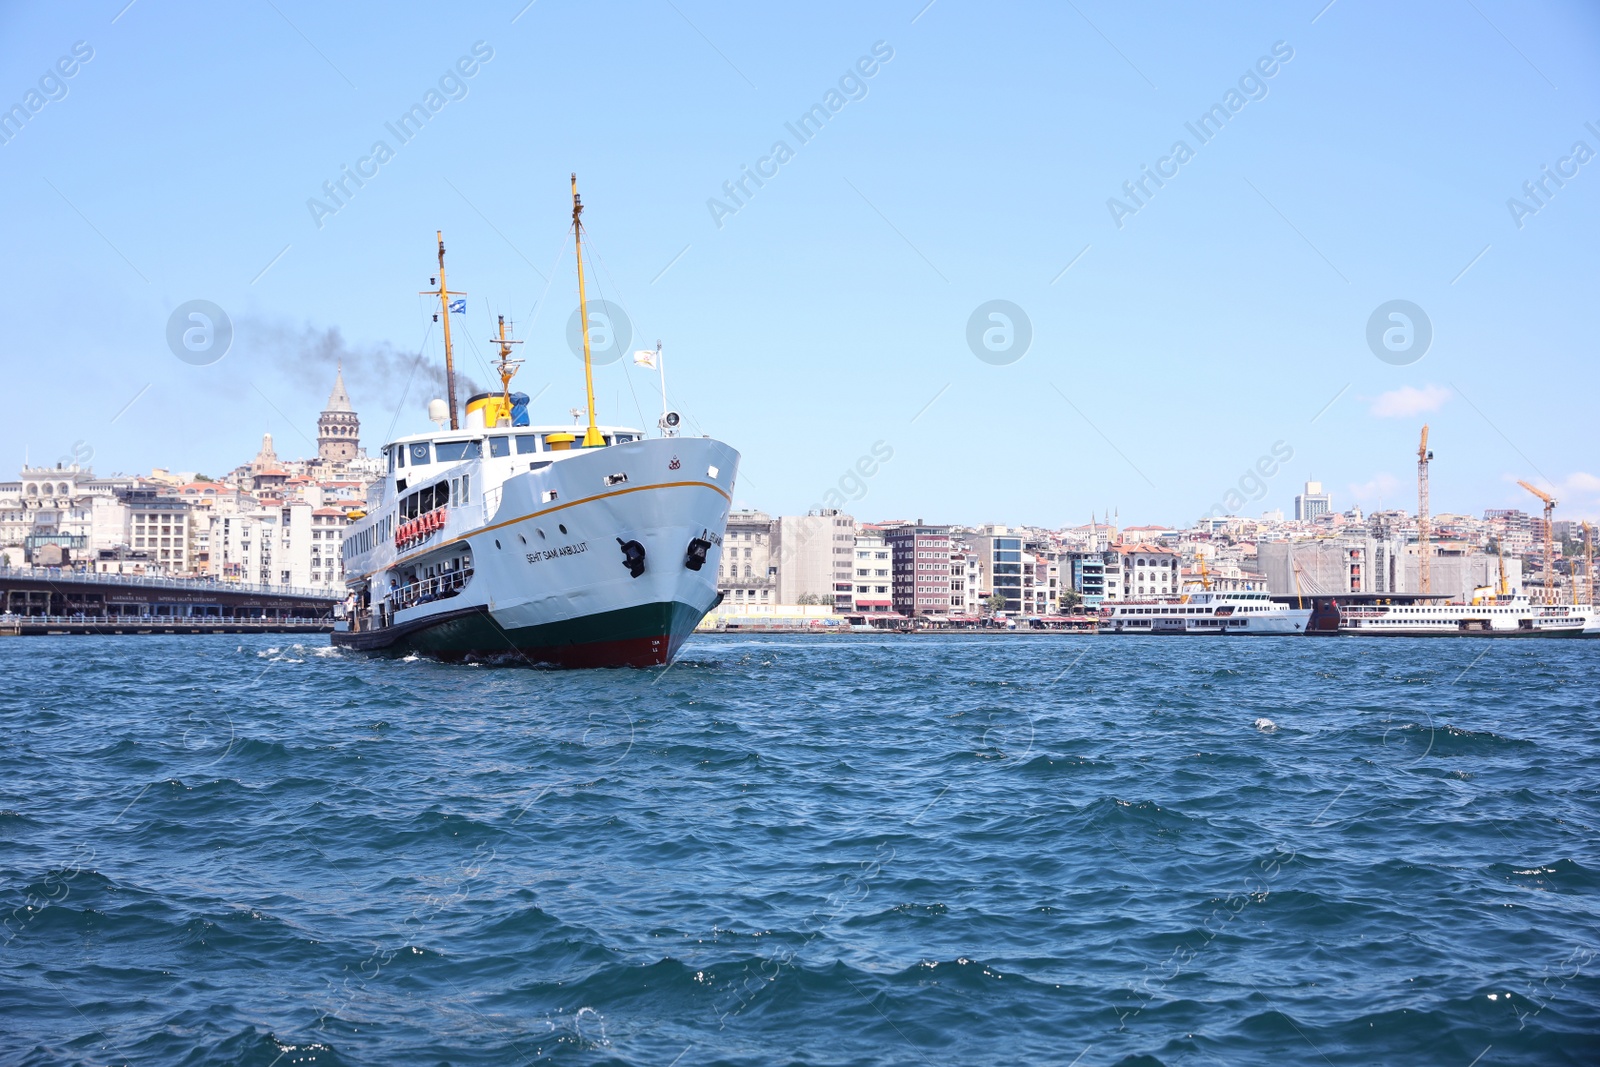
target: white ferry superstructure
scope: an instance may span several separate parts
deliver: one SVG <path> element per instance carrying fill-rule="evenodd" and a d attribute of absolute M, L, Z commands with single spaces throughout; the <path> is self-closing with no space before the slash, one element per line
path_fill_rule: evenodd
<path fill-rule="evenodd" d="M 1600 617 L 1591 605 L 1536 605 L 1524 593 L 1477 597 L 1470 603 L 1404 603 L 1355 605 L 1341 608 L 1339 633 L 1358 636 L 1428 637 L 1435 636 L 1525 637 L 1600 637 Z"/>
<path fill-rule="evenodd" d="M 1273 600 L 1269 594 L 1262 592 L 1206 590 L 1168 599 L 1111 603 L 1100 633 L 1191 635 L 1284 636 L 1305 635 L 1311 608 L 1296 608 Z"/>
<path fill-rule="evenodd" d="M 680 417 L 664 410 L 659 438 L 637 429 L 596 423 L 582 276 L 581 203 L 573 179 L 573 212 L 589 405 L 587 426 L 531 425 L 525 395 L 509 390 L 517 364 L 501 321 L 501 391 L 470 397 L 463 421 L 456 418 L 449 338 L 449 303 L 440 238 L 438 292 L 444 319 L 450 429 L 444 429 L 445 403 L 429 404 L 441 430 L 399 437 L 383 446 L 386 474 L 369 492 L 369 508 L 346 527 L 342 549 L 347 585 L 346 618 L 333 633 L 334 645 L 360 650 L 417 651 L 448 659 L 503 657 L 563 667 L 648 666 L 668 663 L 719 598 L 716 578 L 740 454 L 717 440 L 676 436 Z"/>

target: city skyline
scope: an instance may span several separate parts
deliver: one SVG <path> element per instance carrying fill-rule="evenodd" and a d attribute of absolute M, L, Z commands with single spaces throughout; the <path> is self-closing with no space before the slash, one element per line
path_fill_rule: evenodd
<path fill-rule="evenodd" d="M 204 468 L 273 432 L 284 445 L 308 435 L 338 358 L 369 415 L 368 440 L 423 428 L 441 360 L 425 297 L 438 228 L 445 231 L 452 287 L 469 294 L 456 341 L 461 371 L 484 382 L 494 315 L 516 322 L 537 422 L 565 421 L 582 390 L 564 333 L 574 303 L 565 227 L 568 172 L 579 172 L 602 298 L 625 310 L 632 348 L 665 342 L 668 390 L 694 432 L 712 433 L 745 453 L 738 502 L 794 514 L 820 501 L 877 441 L 894 450 L 850 506 L 907 515 L 944 501 L 952 518 L 1075 524 L 1094 510 L 1179 526 L 1206 512 L 1281 442 L 1293 451 L 1252 507 L 1289 510 L 1301 484 L 1317 479 L 1346 504 L 1414 507 L 1413 439 L 1426 420 L 1438 442 L 1432 494 L 1441 512 L 1529 506 L 1518 478 L 1554 489 L 1568 518 L 1600 515 L 1600 476 L 1587 443 L 1597 376 L 1581 316 L 1597 274 L 1582 238 L 1600 219 L 1589 153 L 1600 149 L 1600 80 L 1592 63 L 1600 16 L 1585 6 L 1442 5 L 1382 13 L 1344 4 L 1169 15 L 1150 24 L 1110 7 L 1028 8 L 1029 32 L 951 3 L 722 19 L 710 7 L 621 5 L 596 46 L 589 13 L 518 2 L 457 18 L 446 34 L 415 35 L 420 5 L 383 24 L 291 3 L 226 20 L 203 7 L 116 4 L 0 13 L 0 104 L 26 108 L 4 131 L 0 185 L 19 212 L 19 316 L 2 344 L 22 395 L 51 395 L 69 358 L 84 396 L 67 409 L 22 405 L 5 437 L 15 454 L 51 461 L 88 449 L 99 469 Z M 223 308 L 233 331 L 227 354 L 207 365 L 178 357 L 168 341 L 173 314 L 198 299 Z M 623 358 L 597 368 L 601 416 L 649 427 L 654 383 Z M 225 410 L 196 434 L 186 417 Z"/>

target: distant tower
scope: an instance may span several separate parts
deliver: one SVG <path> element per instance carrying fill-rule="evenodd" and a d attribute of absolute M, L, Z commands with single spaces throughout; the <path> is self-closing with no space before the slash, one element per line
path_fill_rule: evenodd
<path fill-rule="evenodd" d="M 263 437 L 262 446 L 251 465 L 251 474 L 258 474 L 278 469 L 279 462 L 274 449 L 271 433 L 265 433 Z"/>
<path fill-rule="evenodd" d="M 320 461 L 330 464 L 347 462 L 357 457 L 360 420 L 353 410 L 343 382 L 341 365 L 325 409 L 320 415 L 318 423 L 318 453 Z"/>

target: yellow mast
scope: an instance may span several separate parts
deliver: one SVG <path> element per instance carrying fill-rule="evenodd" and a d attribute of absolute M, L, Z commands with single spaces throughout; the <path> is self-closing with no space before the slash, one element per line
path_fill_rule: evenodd
<path fill-rule="evenodd" d="M 1594 596 L 1593 561 L 1593 540 L 1591 528 L 1585 520 L 1583 526 L 1585 541 L 1584 565 L 1585 583 L 1585 604 L 1593 605 Z"/>
<path fill-rule="evenodd" d="M 1431 593 L 1431 573 L 1429 463 L 1433 455 L 1427 449 L 1429 429 L 1426 423 L 1422 429 L 1418 455 L 1418 527 L 1420 592 Z"/>
<path fill-rule="evenodd" d="M 503 315 L 498 315 L 498 339 L 490 339 L 500 347 L 500 359 L 498 369 L 502 382 L 502 397 L 504 414 L 509 420 L 511 411 L 511 399 L 508 385 L 521 364 L 522 360 L 514 360 L 510 358 L 512 351 L 511 345 L 523 343 L 518 340 L 508 339 L 506 333 L 506 323 Z"/>
<path fill-rule="evenodd" d="M 442 238 L 442 231 L 436 231 L 438 243 L 438 254 L 439 272 L 437 278 L 437 290 L 423 291 L 423 295 L 437 294 L 440 302 L 443 325 L 448 403 L 451 430 L 459 429 L 453 367 L 453 355 L 450 329 L 449 306 L 449 296 L 462 296 L 466 294 L 447 290 L 445 273 L 445 248 Z"/>
<path fill-rule="evenodd" d="M 591 349 L 582 263 L 581 234 L 581 217 L 582 206 L 576 184 L 575 171 L 571 176 L 573 203 L 573 223 L 580 302 L 579 310 L 583 341 L 588 413 L 588 426 L 582 444 L 585 448 L 603 446 L 604 440 L 597 427 L 595 408 Z"/>

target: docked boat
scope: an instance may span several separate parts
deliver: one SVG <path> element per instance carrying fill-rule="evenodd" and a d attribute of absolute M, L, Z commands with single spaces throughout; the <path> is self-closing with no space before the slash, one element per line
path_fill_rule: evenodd
<path fill-rule="evenodd" d="M 510 388 L 518 364 L 502 318 L 499 337 L 501 390 L 471 397 L 457 418 L 449 326 L 451 292 L 446 288 L 442 235 L 436 288 L 443 317 L 448 400 L 429 404 L 439 431 L 398 437 L 384 446 L 387 473 L 369 492 L 369 510 L 346 527 L 342 550 L 347 584 L 346 617 L 331 637 L 339 648 L 422 653 L 446 659 L 504 658 L 561 667 L 649 666 L 669 663 L 719 597 L 715 580 L 740 457 L 733 448 L 714 439 L 679 437 L 680 416 L 664 408 L 657 437 L 631 427 L 597 423 L 583 278 L 582 204 L 573 178 L 573 217 L 588 402 L 587 425 L 534 425 L 529 417 L 527 396 Z"/>
<path fill-rule="evenodd" d="M 1279 636 L 1305 634 L 1311 608 L 1295 608 L 1273 600 L 1268 593 L 1260 592 L 1204 590 L 1173 598 L 1112 603 L 1101 626 L 1100 633 L 1196 635 Z"/>
<path fill-rule="evenodd" d="M 1600 637 L 1600 622 L 1594 607 L 1577 605 L 1536 605 L 1524 594 L 1477 595 L 1469 604 L 1419 603 L 1366 604 L 1341 608 L 1340 633 L 1358 636 L 1432 637 L 1437 636 L 1517 637 L 1565 638 L 1570 637 Z"/>

